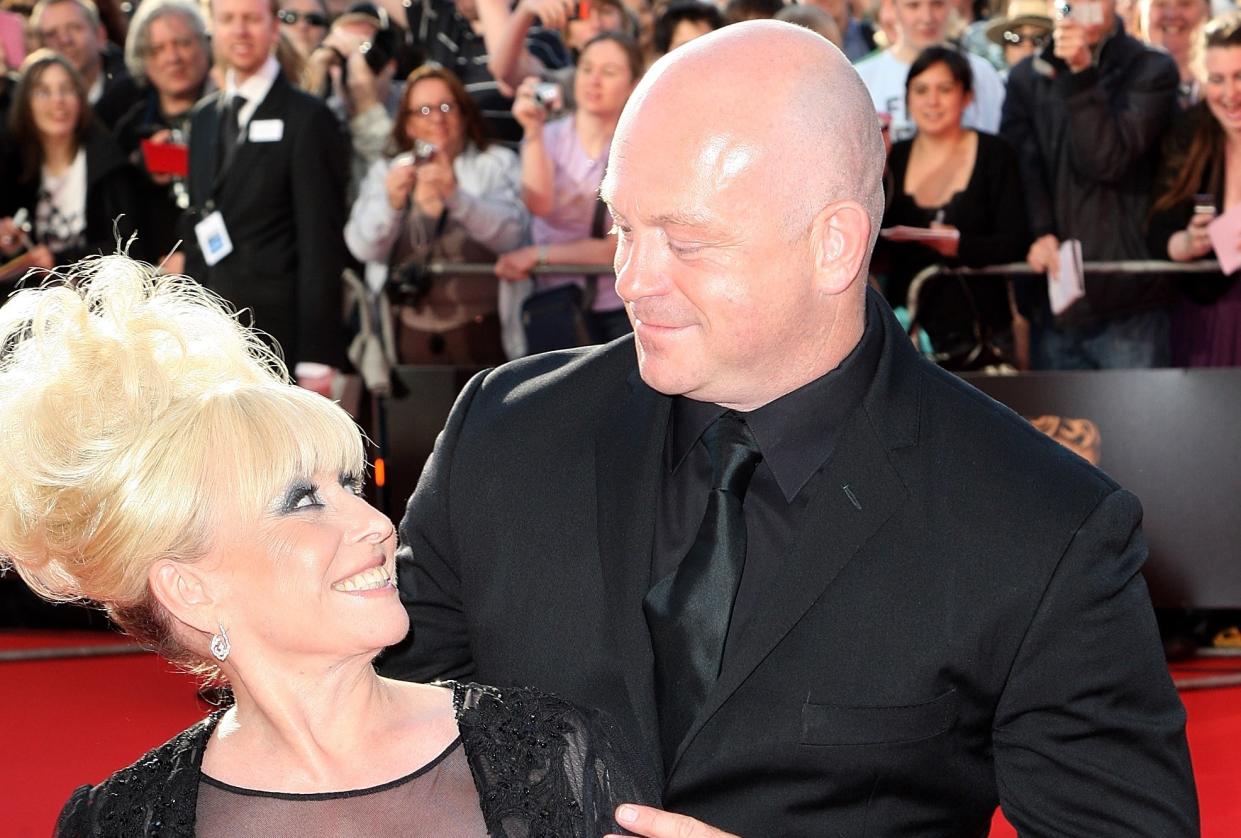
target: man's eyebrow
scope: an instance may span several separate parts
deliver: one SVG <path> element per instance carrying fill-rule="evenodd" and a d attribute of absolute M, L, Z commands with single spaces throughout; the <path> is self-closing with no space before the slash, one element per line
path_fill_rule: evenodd
<path fill-rule="evenodd" d="M 700 228 L 709 231 L 716 231 L 719 225 L 710 215 L 689 210 L 677 210 L 658 214 L 642 220 L 653 226 L 660 227 L 675 226 Z M 602 199 L 615 219 L 625 219 L 624 215 L 617 210 L 604 195 Z"/>

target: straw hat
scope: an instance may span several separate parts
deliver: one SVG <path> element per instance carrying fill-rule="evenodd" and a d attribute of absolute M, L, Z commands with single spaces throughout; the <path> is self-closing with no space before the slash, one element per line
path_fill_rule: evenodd
<path fill-rule="evenodd" d="M 995 19 L 990 22 L 984 31 L 988 39 L 1000 45 L 1004 44 L 1004 32 L 1023 25 L 1037 26 L 1050 32 L 1054 24 L 1049 14 L 1047 0 L 1010 0 L 1005 17 Z"/>

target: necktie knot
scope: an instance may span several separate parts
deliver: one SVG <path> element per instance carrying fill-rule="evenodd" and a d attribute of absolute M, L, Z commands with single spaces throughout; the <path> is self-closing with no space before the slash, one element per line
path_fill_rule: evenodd
<path fill-rule="evenodd" d="M 756 441 L 743 418 L 734 411 L 726 411 L 705 432 L 704 441 L 711 458 L 713 469 L 712 488 L 723 490 L 736 497 L 739 501 L 743 500 L 754 472 L 762 457 Z"/>

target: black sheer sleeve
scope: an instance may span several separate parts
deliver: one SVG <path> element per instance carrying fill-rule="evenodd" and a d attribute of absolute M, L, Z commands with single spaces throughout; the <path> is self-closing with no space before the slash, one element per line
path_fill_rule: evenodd
<path fill-rule="evenodd" d="M 490 834 L 510 838 L 597 838 L 606 833 L 624 833 L 612 818 L 615 809 L 622 801 L 658 805 L 659 797 L 655 780 L 646 772 L 617 727 L 605 714 L 581 709 L 560 698 L 527 688 L 498 688 L 454 684 L 454 702 L 466 754 L 479 794 L 484 818 Z"/>

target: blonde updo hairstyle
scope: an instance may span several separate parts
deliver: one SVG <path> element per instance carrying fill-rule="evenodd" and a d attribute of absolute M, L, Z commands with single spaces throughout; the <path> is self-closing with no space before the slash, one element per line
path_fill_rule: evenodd
<path fill-rule="evenodd" d="M 151 267 L 119 255 L 89 259 L 39 287 L 18 291 L 0 311 L 0 514 L 0 564 L 11 564 L 32 589 L 51 600 L 87 600 L 100 604 L 121 628 L 178 664 L 208 674 L 205 634 L 179 627 L 151 592 L 147 574 L 159 559 L 191 563 L 205 555 L 224 531 L 257 522 L 292 480 L 323 471 L 360 477 L 365 462 L 361 436 L 351 418 L 335 403 L 290 384 L 281 360 L 219 300 L 188 278 L 157 276 Z"/>

